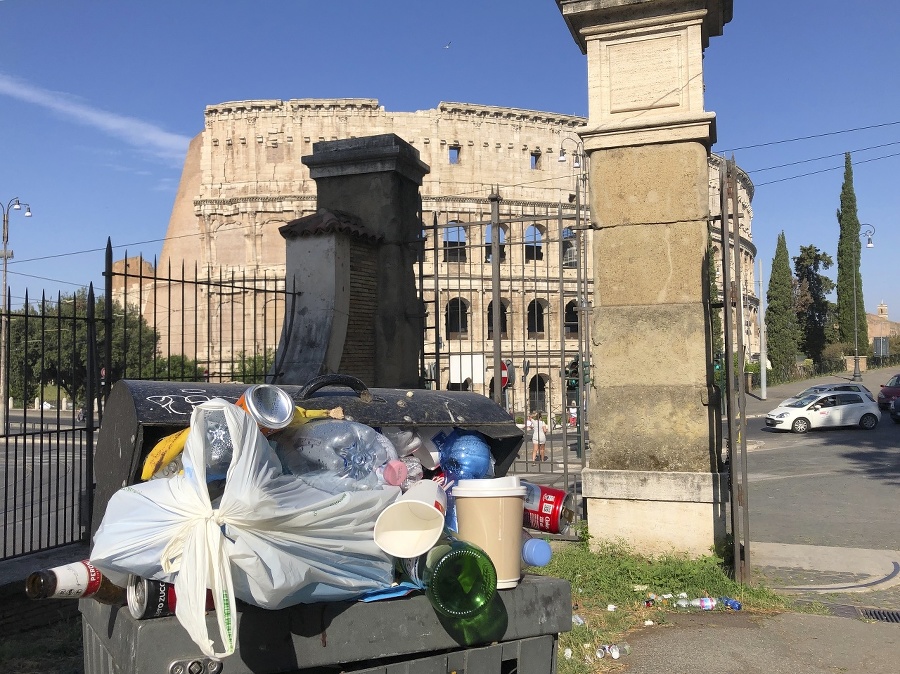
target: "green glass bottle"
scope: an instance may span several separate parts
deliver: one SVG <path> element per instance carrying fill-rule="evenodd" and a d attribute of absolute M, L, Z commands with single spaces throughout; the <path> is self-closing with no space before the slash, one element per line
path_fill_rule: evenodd
<path fill-rule="evenodd" d="M 399 560 L 403 574 L 413 583 L 424 589 L 427 597 L 436 611 L 446 616 L 454 618 L 467 618 L 477 615 L 486 608 L 496 594 L 497 575 L 495 567 L 489 556 L 478 546 L 457 539 L 453 533 L 445 529 L 440 539 L 428 552 L 415 558 Z"/>

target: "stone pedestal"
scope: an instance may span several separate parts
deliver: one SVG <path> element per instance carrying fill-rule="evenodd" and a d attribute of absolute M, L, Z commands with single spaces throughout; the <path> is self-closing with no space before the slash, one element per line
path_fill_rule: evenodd
<path fill-rule="evenodd" d="M 624 538 L 640 552 L 651 553 L 674 550 L 704 555 L 724 540 L 727 486 L 716 472 L 715 424 L 720 424 L 720 411 L 709 393 L 712 381 L 710 320 L 706 256 L 709 226 L 708 152 L 715 135 L 714 115 L 703 109 L 702 57 L 710 36 L 720 34 L 731 13 L 731 1 L 722 0 L 600 0 L 591 3 L 559 0 L 560 9 L 580 47 L 588 55 L 590 121 L 582 139 L 590 160 L 590 204 L 593 221 L 596 298 L 590 331 L 594 378 L 588 413 L 592 454 L 582 480 L 591 535 L 599 540 Z"/>
<path fill-rule="evenodd" d="M 281 372 L 276 382 L 303 383 L 316 374 L 335 372 L 357 375 L 369 386 L 392 388 L 413 388 L 421 386 L 420 355 L 423 348 L 424 309 L 418 296 L 415 273 L 422 246 L 419 187 L 430 168 L 419 159 L 419 151 L 392 133 L 383 135 L 315 143 L 312 155 L 301 158 L 316 181 L 318 214 L 289 223 L 280 231 L 289 241 L 286 286 L 290 292 L 296 279 L 300 298 L 287 308 L 281 345 L 275 361 Z"/>

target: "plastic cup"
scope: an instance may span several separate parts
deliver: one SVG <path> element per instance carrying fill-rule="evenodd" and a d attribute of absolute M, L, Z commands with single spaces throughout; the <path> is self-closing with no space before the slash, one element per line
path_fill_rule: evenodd
<path fill-rule="evenodd" d="M 380 549 L 391 556 L 399 558 L 413 558 L 426 553 L 436 544 L 444 528 L 447 499 L 446 494 L 437 483 L 430 480 L 419 480 L 380 513 L 374 527 L 374 540 Z"/>
<path fill-rule="evenodd" d="M 521 577 L 522 525 L 526 491 L 515 475 L 492 479 L 460 480 L 452 489 L 457 516 L 459 538 L 479 546 L 489 555 L 497 570 L 497 589 L 507 589 L 516 587 Z"/>

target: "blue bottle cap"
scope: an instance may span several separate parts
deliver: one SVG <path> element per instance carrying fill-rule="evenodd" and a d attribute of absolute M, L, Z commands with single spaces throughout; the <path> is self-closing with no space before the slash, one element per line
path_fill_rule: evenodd
<path fill-rule="evenodd" d="M 535 538 L 525 541 L 522 550 L 522 558 L 524 563 L 529 566 L 542 567 L 547 565 L 550 561 L 552 554 L 551 547 L 547 541 Z"/>

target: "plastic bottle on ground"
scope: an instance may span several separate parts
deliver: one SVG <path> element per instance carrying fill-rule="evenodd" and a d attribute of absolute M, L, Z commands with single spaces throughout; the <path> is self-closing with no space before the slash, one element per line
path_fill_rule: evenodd
<path fill-rule="evenodd" d="M 715 598 L 705 597 L 697 598 L 691 600 L 690 604 L 694 607 L 698 607 L 704 610 L 711 610 L 716 607 L 717 602 Z"/>
<path fill-rule="evenodd" d="M 742 603 L 734 599 L 727 597 L 719 597 L 718 602 L 728 608 L 738 611 L 742 609 Z"/>

